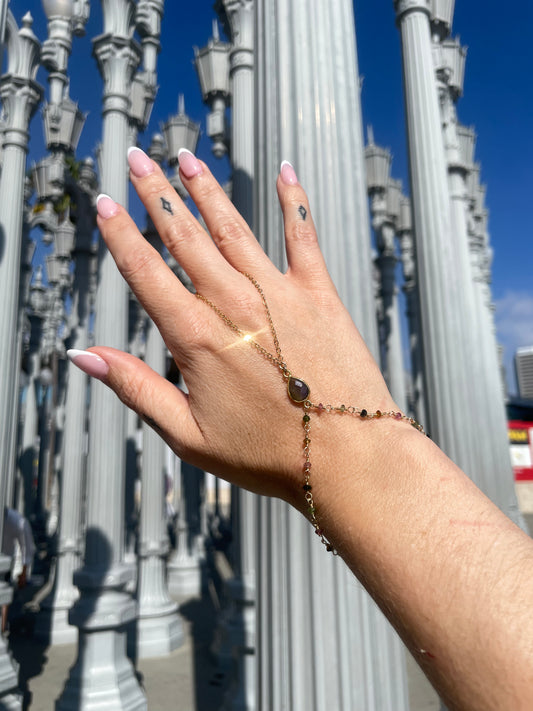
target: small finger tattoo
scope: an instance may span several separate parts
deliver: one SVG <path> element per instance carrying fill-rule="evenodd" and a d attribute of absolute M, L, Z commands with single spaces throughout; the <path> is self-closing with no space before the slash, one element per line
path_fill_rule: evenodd
<path fill-rule="evenodd" d="M 305 221 L 307 216 L 307 212 L 306 208 L 302 205 L 300 205 L 298 209 L 298 211 L 304 221 Z"/>
<path fill-rule="evenodd" d="M 173 212 L 171 203 L 167 200 L 162 197 L 160 198 L 163 210 L 167 211 L 171 215 L 175 214 Z"/>

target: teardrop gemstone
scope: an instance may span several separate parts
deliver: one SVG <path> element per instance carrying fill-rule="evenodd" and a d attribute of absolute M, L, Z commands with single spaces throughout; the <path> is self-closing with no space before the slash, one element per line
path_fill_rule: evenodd
<path fill-rule="evenodd" d="M 310 392 L 310 388 L 303 380 L 290 376 L 288 381 L 287 388 L 289 396 L 294 402 L 301 403 L 305 402 L 309 398 Z"/>

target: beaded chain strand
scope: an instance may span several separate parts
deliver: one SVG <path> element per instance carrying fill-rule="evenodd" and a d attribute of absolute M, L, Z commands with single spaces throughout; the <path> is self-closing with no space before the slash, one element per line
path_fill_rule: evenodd
<path fill-rule="evenodd" d="M 380 411 L 370 412 L 366 409 L 342 404 L 338 406 L 315 404 L 309 399 L 310 393 L 309 386 L 302 380 L 293 376 L 284 360 L 270 310 L 264 293 L 261 286 L 253 276 L 247 273 L 243 273 L 250 281 L 259 293 L 265 309 L 274 345 L 276 356 L 255 341 L 238 326 L 220 309 L 211 301 L 199 293 L 195 295 L 213 310 L 230 329 L 256 349 L 268 360 L 280 370 L 284 379 L 287 383 L 288 395 L 292 401 L 303 406 L 304 414 L 302 419 L 304 432 L 303 449 L 304 458 L 303 471 L 304 479 L 303 488 L 305 500 L 307 504 L 307 515 L 318 536 L 328 551 L 335 555 L 339 554 L 325 535 L 319 523 L 311 486 L 311 462 L 310 411 L 331 413 L 348 414 L 363 420 L 379 419 L 385 417 L 399 421 L 403 420 L 422 433 L 426 434 L 422 426 L 413 418 L 406 415 L 399 411 Z"/>

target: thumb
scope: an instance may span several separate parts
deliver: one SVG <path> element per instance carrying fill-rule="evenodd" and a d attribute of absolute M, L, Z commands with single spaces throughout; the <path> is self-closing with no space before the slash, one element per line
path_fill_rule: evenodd
<path fill-rule="evenodd" d="M 93 347 L 88 350 L 69 350 L 66 354 L 72 363 L 90 376 L 98 379 L 112 389 L 123 403 L 133 410 L 148 424 L 159 433 L 180 457 L 182 452 L 194 449 L 200 434 L 189 407 L 188 397 L 176 386 L 157 373 L 143 361 L 132 355 L 119 350 L 107 347 Z"/>

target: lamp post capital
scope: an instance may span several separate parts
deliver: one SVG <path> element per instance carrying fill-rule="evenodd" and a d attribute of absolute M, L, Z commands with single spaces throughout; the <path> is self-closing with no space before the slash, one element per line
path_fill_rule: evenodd
<path fill-rule="evenodd" d="M 431 0 L 394 0 L 394 7 L 398 22 L 401 22 L 404 16 L 413 12 L 424 12 L 429 18 L 431 15 Z"/>
<path fill-rule="evenodd" d="M 130 91 L 135 71 L 139 64 L 141 57 L 141 52 L 137 43 L 132 39 L 120 34 L 114 35 L 108 33 L 96 37 L 93 41 L 93 52 L 104 82 L 103 114 L 111 110 L 115 110 L 125 113 L 129 118 L 128 113 L 130 105 Z"/>
<path fill-rule="evenodd" d="M 39 66 L 40 45 L 31 28 L 33 20 L 29 12 L 23 17 L 23 27 L 19 29 L 10 10 L 7 17 L 7 25 L 6 29 L 8 62 L 7 72 L 0 80 L 0 96 L 4 110 L 4 125 L 3 146 L 15 145 L 26 151 L 28 138 L 27 131 L 29 122 L 41 99 L 43 91 L 41 86 L 34 80 Z"/>
<path fill-rule="evenodd" d="M 253 46 L 254 26 L 254 0 L 218 0 L 215 6 L 215 10 L 218 14 L 226 33 L 231 39 L 234 50 L 241 49 L 247 49 L 252 50 Z"/>

